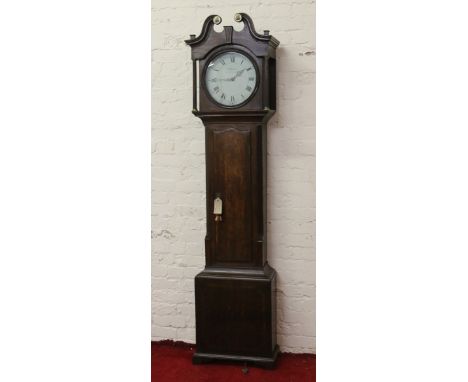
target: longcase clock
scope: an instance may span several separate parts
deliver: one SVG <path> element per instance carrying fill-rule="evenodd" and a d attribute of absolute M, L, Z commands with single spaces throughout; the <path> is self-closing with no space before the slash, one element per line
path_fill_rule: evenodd
<path fill-rule="evenodd" d="M 266 153 L 267 123 L 276 110 L 276 52 L 279 42 L 265 30 L 263 34 L 256 33 L 251 17 L 244 13 L 238 13 L 233 20 L 244 23 L 243 30 L 237 31 L 231 26 L 225 26 L 221 33 L 215 30 L 213 25 L 221 23 L 221 17 L 214 15 L 205 19 L 200 36 L 191 35 L 185 42 L 191 47 L 193 66 L 193 114 L 201 119 L 205 127 L 206 159 L 206 187 L 207 231 L 205 239 L 206 267 L 195 279 L 196 337 L 197 349 L 193 357 L 194 364 L 216 360 L 248 362 L 266 367 L 274 367 L 279 350 L 276 339 L 276 272 L 267 262 L 266 231 Z"/>

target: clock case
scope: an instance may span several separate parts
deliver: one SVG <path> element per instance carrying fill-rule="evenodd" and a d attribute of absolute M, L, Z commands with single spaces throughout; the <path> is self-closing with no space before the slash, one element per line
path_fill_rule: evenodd
<path fill-rule="evenodd" d="M 251 18 L 246 13 L 240 13 L 245 28 L 236 32 L 232 26 L 224 26 L 223 32 L 215 32 L 214 27 L 215 14 L 205 19 L 200 36 L 184 41 L 191 47 L 193 64 L 193 114 L 201 119 L 205 127 L 206 171 L 206 196 L 207 230 L 205 241 L 206 267 L 195 279 L 196 341 L 197 348 L 192 360 L 195 364 L 217 360 L 246 362 L 269 368 L 274 368 L 279 351 L 276 338 L 276 271 L 267 263 L 266 230 L 266 155 L 267 123 L 276 110 L 276 49 L 280 42 L 266 31 L 261 35 L 256 32 Z M 248 56 L 257 66 L 257 88 L 247 101 L 234 107 L 222 106 L 213 101 L 206 90 L 204 76 L 206 67 L 217 54 L 235 50 Z M 218 196 L 222 201 L 222 220 L 217 222 L 213 213 L 213 202 Z"/>

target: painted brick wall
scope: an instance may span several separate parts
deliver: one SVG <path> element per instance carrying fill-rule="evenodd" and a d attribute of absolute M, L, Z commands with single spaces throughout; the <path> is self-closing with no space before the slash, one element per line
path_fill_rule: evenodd
<path fill-rule="evenodd" d="M 203 2 L 192 0 L 153 0 L 152 9 L 152 334 L 152 340 L 171 339 L 195 343 L 194 277 L 204 267 L 205 203 L 204 130 L 200 120 L 192 115 L 192 71 L 189 47 L 182 41 L 192 34 L 199 35 L 204 19 L 211 14 L 219 14 L 223 19 L 222 25 L 240 26 L 232 20 L 235 13 L 244 11 L 252 17 L 258 32 L 268 29 L 281 43 L 277 52 L 278 88 L 277 113 L 269 123 L 268 138 L 268 250 L 269 262 L 278 272 L 278 341 L 282 351 L 315 353 L 315 69 L 315 2 L 310 0 L 277 0 L 259 1 L 237 0 L 210 0 Z"/>

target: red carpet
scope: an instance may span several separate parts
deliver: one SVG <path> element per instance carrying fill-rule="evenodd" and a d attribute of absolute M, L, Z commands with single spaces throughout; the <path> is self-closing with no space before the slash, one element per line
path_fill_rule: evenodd
<path fill-rule="evenodd" d="M 191 358 L 194 351 L 194 347 L 180 343 L 175 343 L 165 342 L 163 343 L 152 343 L 151 349 L 152 355 L 151 382 L 235 382 L 239 381 L 248 382 L 316 382 L 315 372 L 316 368 L 316 362 L 315 355 L 307 354 L 280 354 L 276 370 L 267 370 L 249 366 L 247 375 L 242 372 L 243 365 L 239 364 L 218 364 L 192 365 Z"/>

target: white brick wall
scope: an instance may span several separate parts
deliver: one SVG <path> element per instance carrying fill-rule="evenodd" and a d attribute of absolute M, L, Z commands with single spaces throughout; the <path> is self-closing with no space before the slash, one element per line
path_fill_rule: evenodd
<path fill-rule="evenodd" d="M 192 115 L 192 66 L 189 47 L 182 41 L 192 34 L 199 35 L 204 19 L 211 14 L 219 14 L 223 19 L 223 25 L 234 25 L 233 17 L 236 12 L 245 12 L 251 16 L 258 32 L 268 29 L 281 43 L 277 52 L 278 101 L 277 112 L 268 125 L 268 256 L 270 264 L 278 271 L 278 341 L 282 351 L 295 352 L 315 352 L 315 2 L 310 0 L 276 0 L 260 1 L 238 0 L 209 0 L 203 3 L 193 0 L 153 0 L 152 11 L 152 340 L 171 339 L 195 343 L 194 292 L 193 277 L 204 267 L 205 204 L 204 130 L 201 121 Z"/>

